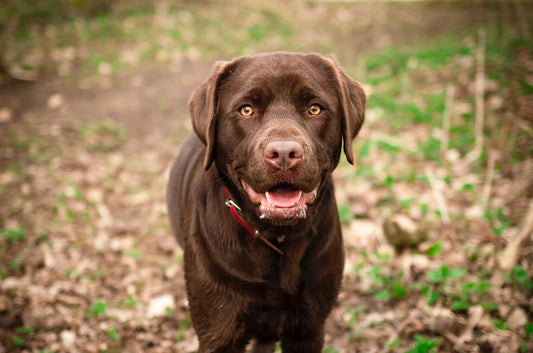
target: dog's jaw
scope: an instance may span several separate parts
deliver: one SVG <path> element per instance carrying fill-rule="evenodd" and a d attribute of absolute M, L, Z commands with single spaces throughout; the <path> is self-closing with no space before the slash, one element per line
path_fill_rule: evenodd
<path fill-rule="evenodd" d="M 252 203 L 259 206 L 260 218 L 266 220 L 275 222 L 286 221 L 295 221 L 305 219 L 307 215 L 307 207 L 315 201 L 318 191 L 318 185 L 310 192 L 304 192 L 293 185 L 285 184 L 279 185 L 264 193 L 257 192 L 247 183 L 243 180 L 241 180 L 242 185 Z"/>

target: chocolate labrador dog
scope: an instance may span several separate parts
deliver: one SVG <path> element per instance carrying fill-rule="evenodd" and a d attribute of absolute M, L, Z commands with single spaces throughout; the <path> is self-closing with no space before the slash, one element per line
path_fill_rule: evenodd
<path fill-rule="evenodd" d="M 283 352 L 321 352 L 324 341 L 324 323 L 335 303 L 340 288 L 344 262 L 343 244 L 331 173 L 339 162 L 342 146 L 348 161 L 353 164 L 352 142 L 364 121 L 365 95 L 360 85 L 345 74 L 334 57 L 314 54 L 274 53 L 239 57 L 231 61 L 216 64 L 212 76 L 193 93 L 189 103 L 194 131 L 184 143 L 171 171 L 167 192 L 168 211 L 173 230 L 184 252 L 184 272 L 192 322 L 199 339 L 199 352 L 244 352 L 247 346 L 252 352 L 273 352 L 276 342 L 281 341 Z"/>

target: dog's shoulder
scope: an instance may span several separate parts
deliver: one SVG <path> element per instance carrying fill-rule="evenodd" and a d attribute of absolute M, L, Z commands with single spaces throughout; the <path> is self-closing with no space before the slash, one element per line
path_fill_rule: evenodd
<path fill-rule="evenodd" d="M 167 194 L 166 194 L 168 210 L 173 230 L 181 245 L 181 237 L 186 230 L 182 227 L 188 223 L 184 221 L 183 217 L 187 216 L 179 209 L 192 202 L 194 191 L 199 189 L 194 185 L 203 182 L 198 180 L 208 175 L 204 172 L 203 161 L 205 153 L 205 146 L 195 134 L 191 133 L 184 142 L 181 147 L 178 155 L 174 161 L 170 171 L 169 180 L 167 187 Z"/>

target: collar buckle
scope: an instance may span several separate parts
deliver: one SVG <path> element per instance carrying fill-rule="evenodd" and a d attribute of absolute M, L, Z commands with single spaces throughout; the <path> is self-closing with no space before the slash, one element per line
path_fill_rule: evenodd
<path fill-rule="evenodd" d="M 229 208 L 234 207 L 237 211 L 241 212 L 241 208 L 239 207 L 237 203 L 234 202 L 231 198 L 227 198 L 225 202 L 225 205 Z"/>

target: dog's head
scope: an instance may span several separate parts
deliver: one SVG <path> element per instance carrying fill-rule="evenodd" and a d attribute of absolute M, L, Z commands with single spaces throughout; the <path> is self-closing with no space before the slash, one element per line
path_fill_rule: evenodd
<path fill-rule="evenodd" d="M 215 162 L 217 168 L 240 190 L 247 195 L 260 217 L 276 224 L 292 224 L 306 217 L 306 208 L 316 200 L 322 182 L 338 164 L 343 142 L 346 159 L 353 164 L 352 142 L 364 121 L 365 95 L 360 85 L 345 74 L 334 57 L 313 54 L 274 53 L 240 57 L 228 62 L 217 63 L 212 76 L 193 93 L 189 104 L 194 130 L 206 146 L 204 166 L 207 170 Z"/>

